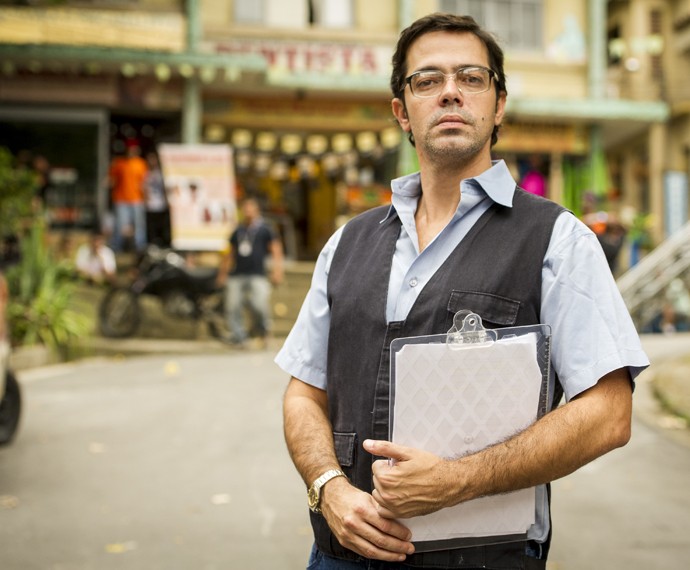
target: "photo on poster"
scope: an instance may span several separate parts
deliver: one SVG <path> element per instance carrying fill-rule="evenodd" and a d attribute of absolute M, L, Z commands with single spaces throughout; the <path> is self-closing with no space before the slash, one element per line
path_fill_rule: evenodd
<path fill-rule="evenodd" d="M 232 156 L 232 148 L 228 145 L 205 145 L 161 144 L 158 149 L 165 182 L 167 198 L 170 205 L 173 248 L 180 250 L 207 251 L 221 251 L 226 245 L 227 239 L 236 223 L 235 177 Z"/>

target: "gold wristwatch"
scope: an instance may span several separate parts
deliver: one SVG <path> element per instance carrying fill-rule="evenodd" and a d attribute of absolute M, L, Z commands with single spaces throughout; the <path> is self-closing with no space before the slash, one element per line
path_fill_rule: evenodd
<path fill-rule="evenodd" d="M 345 473 L 343 471 L 336 469 L 332 469 L 325 472 L 314 481 L 308 491 L 308 504 L 311 511 L 315 513 L 320 513 L 321 511 L 320 506 L 321 490 L 324 485 L 333 478 L 341 476 L 346 477 Z"/>

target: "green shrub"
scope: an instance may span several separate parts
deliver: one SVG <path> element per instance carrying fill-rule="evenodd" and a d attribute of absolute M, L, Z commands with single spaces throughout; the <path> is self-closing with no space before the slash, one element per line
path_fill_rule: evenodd
<path fill-rule="evenodd" d="M 73 288 L 68 267 L 55 262 L 45 244 L 43 225 L 39 222 L 35 222 L 21 242 L 21 258 L 19 263 L 6 271 L 10 295 L 10 301 L 8 307 L 8 318 L 11 340 L 14 345 L 29 345 L 42 344 L 51 348 L 63 359 L 68 358 L 71 344 L 88 333 L 89 327 L 86 318 L 70 309 L 70 304 Z"/>

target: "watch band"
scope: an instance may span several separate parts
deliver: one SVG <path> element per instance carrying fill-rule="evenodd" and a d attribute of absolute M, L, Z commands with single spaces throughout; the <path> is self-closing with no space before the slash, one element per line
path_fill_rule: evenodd
<path fill-rule="evenodd" d="M 333 478 L 341 476 L 346 477 L 345 473 L 343 471 L 336 469 L 331 469 L 319 476 L 312 484 L 308 491 L 308 501 L 310 510 L 315 513 L 320 513 L 321 490 L 324 485 Z"/>

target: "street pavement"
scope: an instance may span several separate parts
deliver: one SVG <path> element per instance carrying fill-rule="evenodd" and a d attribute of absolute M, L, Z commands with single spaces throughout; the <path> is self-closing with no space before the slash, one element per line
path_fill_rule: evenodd
<path fill-rule="evenodd" d="M 187 342 L 146 347 L 157 354 L 123 356 L 136 350 L 132 345 L 107 357 L 92 358 L 79 362 L 26 370 L 19 372 L 26 407 L 15 442 L 0 450 L 0 570 L 217 569 L 304 569 L 311 542 L 304 486 L 292 465 L 283 443 L 281 401 L 287 378 L 272 362 L 277 345 L 267 350 L 234 351 L 217 344 Z M 686 568 L 690 555 L 690 486 L 690 440 L 687 428 L 659 408 L 650 391 L 651 370 L 642 374 L 636 390 L 633 438 L 627 445 L 553 484 L 554 540 L 548 570 L 638 570 Z M 654 362 L 690 353 L 690 336 L 648 337 L 643 342 Z"/>

